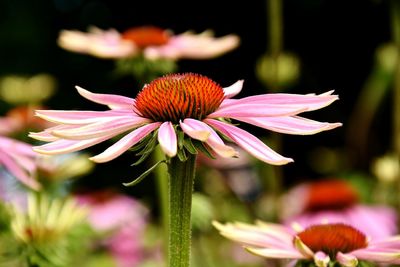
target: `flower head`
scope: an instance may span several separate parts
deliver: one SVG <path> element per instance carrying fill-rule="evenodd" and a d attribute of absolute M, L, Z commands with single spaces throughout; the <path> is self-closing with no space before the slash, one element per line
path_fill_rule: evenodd
<path fill-rule="evenodd" d="M 343 266 L 352 267 L 357 266 L 359 260 L 390 264 L 400 264 L 399 255 L 400 236 L 396 236 L 378 240 L 370 239 L 363 233 L 353 226 L 341 223 L 325 224 L 319 224 L 303 228 L 298 224 L 295 230 L 287 226 L 271 223 L 257 222 L 257 225 L 252 225 L 241 223 L 229 223 L 224 225 L 214 221 L 214 226 L 219 230 L 222 235 L 230 239 L 243 244 L 248 251 L 257 255 L 272 259 L 285 259 L 310 262 L 314 262 L 316 266 L 322 267 L 331 266 L 329 262 L 336 262 Z"/>
<path fill-rule="evenodd" d="M 240 99 L 231 99 L 242 90 L 243 81 L 241 80 L 228 87 L 222 87 L 207 77 L 191 73 L 165 75 L 144 86 L 135 99 L 117 95 L 92 93 L 77 86 L 78 92 L 84 97 L 94 102 L 108 106 L 111 110 L 101 111 L 73 111 L 37 110 L 37 116 L 58 124 L 39 133 L 31 133 L 30 136 L 50 143 L 35 147 L 34 150 L 39 153 L 54 155 L 76 151 L 92 146 L 126 132 L 127 134 L 102 153 L 91 158 L 94 162 L 107 162 L 117 157 L 132 147 L 139 149 L 145 147 L 144 151 L 151 151 L 157 141 L 165 154 L 170 157 L 181 156 L 180 152 L 197 153 L 197 149 L 224 157 L 235 157 L 238 153 L 223 141 L 221 135 L 229 139 L 257 158 L 265 162 L 278 165 L 287 163 L 293 160 L 282 156 L 271 149 L 255 136 L 240 128 L 231 124 L 229 120 L 233 119 L 274 131 L 291 134 L 311 134 L 339 127 L 341 123 L 330 123 L 314 121 L 298 116 L 301 112 L 316 110 L 326 106 L 337 100 L 337 96 L 329 92 L 320 95 L 268 94 L 247 97 Z"/>
<path fill-rule="evenodd" d="M 36 179 L 36 172 L 37 168 L 36 163 L 37 154 L 32 150 L 32 145 L 10 138 L 4 136 L 0 136 L 0 167 L 5 169 L 13 176 L 27 186 L 33 189 L 37 190 L 40 188 L 40 184 Z"/>
<path fill-rule="evenodd" d="M 133 57 L 142 54 L 149 59 L 154 59 L 163 58 L 175 60 L 183 58 L 202 59 L 215 57 L 227 52 L 235 48 L 239 45 L 239 38 L 235 35 L 228 35 L 223 37 L 215 38 L 211 32 L 207 31 L 200 34 L 196 34 L 189 32 L 178 34 L 174 34 L 169 30 L 159 28 L 152 26 L 144 26 L 131 28 L 121 33 L 114 29 L 104 30 L 95 27 L 91 27 L 87 33 L 76 31 L 65 30 L 61 31 L 58 41 L 58 43 L 62 48 L 76 52 L 88 54 L 102 58 L 124 58 Z"/>
<path fill-rule="evenodd" d="M 375 238 L 381 238 L 390 236 L 397 233 L 397 218 L 396 211 L 391 207 L 380 205 L 367 205 L 360 203 L 360 196 L 354 187 L 348 181 L 337 179 L 329 179 L 313 182 L 304 183 L 294 187 L 283 197 L 281 213 L 282 219 L 285 224 L 290 225 L 294 222 L 299 223 L 305 227 L 322 223 L 343 223 L 354 226 L 369 236 Z M 375 227 L 378 223 L 379 227 Z"/>

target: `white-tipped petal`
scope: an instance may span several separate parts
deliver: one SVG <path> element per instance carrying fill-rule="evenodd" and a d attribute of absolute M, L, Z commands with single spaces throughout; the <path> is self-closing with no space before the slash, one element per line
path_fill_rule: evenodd
<path fill-rule="evenodd" d="M 308 248 L 306 244 L 304 244 L 298 236 L 295 236 L 294 241 L 294 245 L 297 250 L 306 257 L 311 258 L 309 257 L 314 257 L 314 255 L 313 251 L 309 248 Z"/>
<path fill-rule="evenodd" d="M 165 122 L 163 123 L 162 123 L 159 129 L 158 136 L 158 141 L 162 150 L 167 156 L 172 157 L 176 156 L 177 152 L 177 137 L 173 126 L 171 122 Z"/>
<path fill-rule="evenodd" d="M 358 264 L 358 259 L 354 256 L 350 254 L 346 254 L 339 252 L 338 252 L 336 256 L 336 261 L 340 263 L 342 265 L 346 267 L 356 267 Z"/>
<path fill-rule="evenodd" d="M 327 267 L 330 261 L 330 256 L 321 251 L 318 251 L 314 256 L 314 263 L 315 263 L 317 267 Z"/>
<path fill-rule="evenodd" d="M 192 138 L 198 140 L 202 141 L 206 141 L 209 137 L 211 133 L 210 132 L 209 130 L 202 127 L 203 122 L 202 124 L 200 121 L 193 119 L 186 119 L 182 122 L 180 122 L 180 126 L 184 132 L 185 133 Z"/>
<path fill-rule="evenodd" d="M 226 99 L 227 98 L 231 98 L 235 96 L 241 92 L 243 86 L 244 80 L 238 80 L 238 81 L 231 85 L 227 87 L 223 88 L 224 94 Z"/>
<path fill-rule="evenodd" d="M 133 108 L 133 107 L 135 100 L 131 98 L 123 96 L 110 94 L 103 94 L 93 93 L 81 87 L 77 86 L 74 87 L 78 90 L 79 94 L 85 98 L 93 102 L 109 106 L 112 109 L 126 109 Z"/>

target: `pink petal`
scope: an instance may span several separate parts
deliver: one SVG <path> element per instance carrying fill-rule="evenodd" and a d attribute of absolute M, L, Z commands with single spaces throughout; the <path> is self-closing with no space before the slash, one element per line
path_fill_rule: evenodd
<path fill-rule="evenodd" d="M 54 155 L 68 153 L 78 151 L 83 149 L 97 144 L 113 137 L 118 134 L 112 134 L 96 138 L 84 140 L 68 140 L 62 139 L 58 140 L 39 146 L 33 147 L 33 150 L 41 154 L 50 155 Z"/>
<path fill-rule="evenodd" d="M 309 135 L 314 134 L 319 132 L 333 129 L 343 125 L 340 123 L 334 123 L 320 122 L 312 120 L 297 116 L 273 117 L 268 117 L 264 118 L 260 117 L 235 117 L 231 116 L 231 118 L 244 122 L 266 129 L 276 132 L 284 133 L 288 134 L 305 135 Z"/>
<path fill-rule="evenodd" d="M 394 263 L 394 261 L 399 260 L 400 254 L 399 250 L 397 249 L 383 248 L 382 249 L 376 248 L 367 248 L 365 249 L 361 249 L 347 253 L 352 255 L 360 260 L 372 261 L 377 262 L 381 262 Z"/>
<path fill-rule="evenodd" d="M 6 137 L 4 137 L 0 136 L 0 147 L 5 150 L 10 151 L 10 150 L 23 155 L 28 156 L 34 156 L 36 155 L 32 149 L 32 145 L 19 141 Z"/>
<path fill-rule="evenodd" d="M 174 157 L 177 153 L 177 137 L 173 126 L 171 122 L 166 122 L 162 123 L 159 129 L 158 136 L 158 141 L 163 152 L 170 157 Z"/>
<path fill-rule="evenodd" d="M 259 248 L 252 248 L 246 247 L 246 251 L 247 250 L 251 253 L 268 258 L 275 259 L 306 259 L 306 257 L 297 251 L 290 251 L 282 249 Z"/>
<path fill-rule="evenodd" d="M 241 147 L 247 151 L 255 157 L 267 163 L 276 165 L 280 165 L 288 163 L 293 161 L 292 159 L 283 157 L 271 149 L 267 146 L 261 141 L 253 135 L 235 126 L 215 120 L 211 119 L 206 119 L 205 122 L 215 128 L 238 144 Z"/>
<path fill-rule="evenodd" d="M 1 150 L 0 157 L 0 164 L 4 166 L 13 176 L 24 184 L 31 188 L 35 190 L 39 190 L 42 186 L 36 181 L 32 175 L 28 175 L 24 170 L 22 166 L 18 165 L 11 157 L 2 151 Z"/>
<path fill-rule="evenodd" d="M 149 120 L 144 118 L 138 117 L 124 118 L 124 119 L 116 117 L 117 118 L 107 119 L 90 124 L 69 129 L 55 130 L 51 132 L 54 135 L 61 138 L 79 140 L 90 139 L 112 134 L 116 135 L 122 133 L 126 131 L 134 128 L 138 126 L 149 122 Z"/>
<path fill-rule="evenodd" d="M 77 89 L 79 94 L 85 98 L 96 103 L 97 103 L 109 106 L 110 109 L 128 109 L 133 107 L 134 103 L 135 100 L 131 98 L 123 96 L 110 94 L 98 94 L 90 92 L 78 86 L 74 87 Z"/>
<path fill-rule="evenodd" d="M 314 256 L 314 252 L 305 244 L 302 241 L 298 236 L 295 236 L 294 239 L 294 245 L 297 250 L 298 251 L 307 258 L 315 257 Z"/>
<path fill-rule="evenodd" d="M 321 251 L 316 252 L 313 257 L 314 258 L 314 262 L 317 267 L 324 267 L 328 266 L 328 265 L 330 261 L 330 257 L 328 255 Z"/>
<path fill-rule="evenodd" d="M 231 98 L 237 95 L 241 91 L 243 86 L 244 80 L 238 80 L 238 81 L 231 85 L 227 87 L 223 88 L 224 94 L 226 99 L 227 98 Z"/>
<path fill-rule="evenodd" d="M 219 230 L 220 234 L 234 241 L 239 242 L 242 244 L 260 247 L 279 249 L 282 249 L 290 251 L 296 251 L 293 246 L 293 235 L 290 235 L 289 238 L 286 237 L 287 233 L 285 230 L 281 231 L 277 231 L 268 229 L 261 227 L 244 223 L 233 223 L 221 224 L 214 221 L 212 225 Z"/>
<path fill-rule="evenodd" d="M 224 117 L 228 118 L 235 117 L 263 117 L 286 116 L 291 116 L 306 111 L 308 107 L 303 107 L 296 105 L 285 105 L 271 104 L 267 102 L 263 103 L 256 103 L 248 102 L 246 103 L 238 103 L 233 105 L 225 106 L 221 105 L 219 109 L 212 113 L 208 115 L 209 118 L 213 118 Z"/>
<path fill-rule="evenodd" d="M 51 122 L 65 124 L 87 124 L 96 122 L 104 118 L 115 117 L 131 117 L 137 115 L 131 110 L 118 110 L 96 111 L 75 111 L 67 110 L 69 111 L 61 110 L 36 110 L 36 115 L 39 117 Z"/>
<path fill-rule="evenodd" d="M 141 127 L 133 131 L 122 138 L 103 152 L 102 153 L 90 158 L 90 159 L 97 163 L 101 163 L 109 161 L 114 159 L 119 156 L 140 141 L 151 132 L 158 127 L 162 123 L 156 122 Z"/>
<path fill-rule="evenodd" d="M 204 128 L 201 122 L 197 120 L 193 119 L 186 119 L 182 122 L 180 122 L 180 126 L 183 131 L 189 136 L 196 140 L 205 141 L 209 138 L 210 134 L 209 130 Z"/>
<path fill-rule="evenodd" d="M 194 119 L 185 119 L 182 124 L 181 127 L 184 131 L 186 133 L 193 138 L 201 141 L 205 141 L 205 143 L 210 146 L 212 150 L 222 157 L 234 157 L 238 156 L 238 152 L 231 147 L 226 145 L 216 132 L 209 126 L 205 123 Z M 204 139 L 207 135 L 207 139 L 205 140 Z M 201 137 L 202 139 L 198 138 Z"/>
<path fill-rule="evenodd" d="M 336 261 L 340 263 L 342 265 L 346 267 L 356 267 L 358 264 L 358 260 L 354 255 L 341 253 L 342 252 L 338 252 L 336 256 Z"/>

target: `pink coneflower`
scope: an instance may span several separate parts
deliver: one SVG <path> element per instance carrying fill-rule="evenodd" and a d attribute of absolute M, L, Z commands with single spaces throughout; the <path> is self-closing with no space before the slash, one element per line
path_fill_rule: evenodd
<path fill-rule="evenodd" d="M 4 168 L 13 176 L 27 186 L 31 188 L 36 190 L 40 188 L 40 184 L 38 182 L 35 178 L 36 170 L 36 166 L 35 162 L 37 155 L 32 149 L 32 146 L 29 144 L 9 138 L 4 136 L 0 136 L 0 168 Z"/>
<path fill-rule="evenodd" d="M 239 45 L 239 37 L 233 34 L 217 38 L 213 36 L 212 32 L 208 31 L 198 34 L 190 32 L 179 34 L 173 34 L 172 31 L 152 26 L 144 26 L 140 27 L 133 27 L 121 33 L 114 29 L 104 30 L 95 27 L 91 27 L 87 33 L 78 31 L 62 30 L 57 43 L 63 48 L 75 52 L 88 54 L 102 58 L 111 58 L 115 59 L 133 57 L 143 54 L 145 58 L 152 59 L 162 58 L 175 60 L 184 58 L 193 59 L 202 59 L 216 57 L 229 51 L 235 48 Z"/>
<path fill-rule="evenodd" d="M 283 197 L 281 213 L 284 224 L 290 225 L 294 222 L 299 223 L 305 227 L 322 223 L 345 223 L 356 227 L 370 237 L 375 238 L 381 238 L 390 236 L 397 233 L 397 215 L 395 209 L 388 206 L 380 205 L 368 205 L 360 203 L 360 196 L 354 187 L 348 182 L 344 180 L 334 179 L 329 179 L 313 182 L 303 183 L 294 187 Z"/>
<path fill-rule="evenodd" d="M 277 224 L 260 222 L 255 225 L 251 225 L 243 223 L 225 224 L 214 222 L 214 226 L 219 230 L 222 235 L 230 239 L 243 244 L 248 251 L 254 254 L 271 259 L 283 259 L 299 261 L 303 261 L 314 264 L 321 267 L 332 266 L 331 263 L 338 263 L 343 266 L 352 267 L 356 267 L 359 261 L 367 261 L 385 264 L 400 264 L 399 254 L 400 236 L 395 236 L 380 240 L 370 239 L 363 233 L 354 227 L 343 223 L 325 224 L 321 224 L 310 226 L 304 229 L 298 225 L 296 230 L 286 226 Z"/>
<path fill-rule="evenodd" d="M 98 232 L 108 234 L 103 242 L 116 261 L 119 267 L 137 266 L 143 260 L 144 254 L 144 246 L 143 241 L 144 231 L 146 227 L 148 211 L 146 207 L 137 200 L 129 196 L 109 190 L 102 190 L 100 191 L 75 195 L 78 203 L 88 208 L 88 219 L 91 226 Z"/>
<path fill-rule="evenodd" d="M 197 74 L 188 73 L 184 74 L 172 74 L 161 77 L 144 86 L 135 99 L 117 95 L 105 94 L 94 94 L 77 86 L 78 92 L 84 97 L 94 102 L 106 105 L 111 109 L 106 111 L 73 111 L 39 110 L 36 114 L 42 118 L 59 124 L 38 133 L 31 133 L 30 136 L 50 143 L 35 147 L 35 152 L 52 155 L 72 152 L 92 146 L 126 132 L 128 133 L 102 153 L 90 158 L 97 163 L 110 161 L 137 144 L 142 147 L 141 141 L 158 143 L 165 154 L 170 157 L 174 157 L 180 152 L 197 153 L 196 148 L 202 148 L 223 157 L 235 157 L 238 153 L 231 147 L 226 145 L 220 136 L 222 134 L 257 158 L 267 163 L 279 165 L 294 161 L 276 153 L 252 134 L 231 124 L 227 120 L 234 119 L 274 131 L 292 134 L 312 134 L 340 126 L 340 123 L 330 123 L 314 121 L 296 115 L 302 112 L 319 109 L 328 105 L 338 98 L 329 92 L 320 95 L 268 94 L 247 97 L 240 99 L 230 99 L 241 91 L 243 81 L 241 80 L 228 87 L 223 88 L 209 78 Z"/>

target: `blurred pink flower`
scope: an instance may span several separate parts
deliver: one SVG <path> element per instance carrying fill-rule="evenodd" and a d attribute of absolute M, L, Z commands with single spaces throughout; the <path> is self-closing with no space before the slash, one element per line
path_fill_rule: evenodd
<path fill-rule="evenodd" d="M 110 190 L 101 191 L 84 194 L 77 194 L 76 198 L 80 204 L 89 208 L 88 220 L 92 227 L 97 231 L 110 234 L 103 242 L 117 262 L 119 267 L 130 267 L 137 266 L 143 259 L 144 250 L 143 246 L 144 233 L 147 223 L 148 210 L 140 202 L 129 196 L 117 193 Z"/>
<path fill-rule="evenodd" d="M 224 225 L 214 221 L 214 226 L 219 230 L 220 234 L 231 240 L 241 243 L 250 252 L 256 255 L 271 259 L 282 259 L 298 261 L 302 260 L 320 267 L 334 266 L 335 262 L 348 267 L 354 267 L 358 265 L 359 260 L 384 264 L 400 264 L 399 254 L 400 236 L 394 236 L 383 239 L 371 239 L 355 227 L 341 223 L 327 224 L 319 224 L 303 228 L 298 225 L 296 230 L 284 225 L 269 223 L 259 222 L 255 225 L 240 223 L 228 223 Z"/>
<path fill-rule="evenodd" d="M 253 135 L 226 121 L 233 119 L 278 132 L 292 134 L 313 134 L 338 127 L 342 123 L 329 123 L 310 120 L 296 115 L 302 112 L 320 109 L 334 102 L 338 97 L 330 92 L 318 95 L 312 94 L 303 95 L 289 94 L 267 94 L 247 97 L 240 99 L 231 99 L 242 90 L 243 81 L 239 80 L 231 86 L 223 88 L 209 78 L 197 74 L 188 73 L 165 75 L 144 86 L 135 99 L 117 95 L 92 93 L 79 87 L 76 88 L 82 96 L 94 102 L 109 106 L 110 110 L 104 111 L 80 111 L 38 110 L 37 115 L 42 118 L 59 124 L 40 133 L 31 133 L 30 136 L 50 143 L 35 147 L 36 152 L 50 155 L 67 153 L 80 150 L 94 145 L 128 131 L 126 135 L 102 153 L 90 158 L 96 162 L 107 162 L 117 157 L 141 141 L 152 132 L 157 130 L 157 139 L 163 152 L 170 157 L 176 156 L 178 152 L 178 142 L 177 131 L 185 134 L 192 139 L 202 142 L 211 152 L 223 157 L 237 157 L 237 152 L 231 147 L 226 145 L 216 130 L 257 158 L 265 162 L 276 165 L 285 164 L 294 160 L 282 156 L 274 151 Z"/>
<path fill-rule="evenodd" d="M 0 167 L 5 169 L 13 176 L 21 182 L 32 189 L 37 190 L 41 187 L 39 183 L 35 178 L 36 170 L 36 159 L 37 155 L 32 149 L 32 145 L 18 141 L 4 136 L 0 136 Z"/>
<path fill-rule="evenodd" d="M 11 135 L 18 132 L 32 130 L 41 130 L 51 126 L 53 124 L 49 122 L 35 116 L 35 110 L 45 108 L 42 106 L 19 106 L 10 110 L 6 113 L 4 117 L 0 117 L 0 135 Z"/>
<path fill-rule="evenodd" d="M 350 183 L 343 180 L 335 179 L 329 179 L 315 182 L 303 183 L 293 188 L 283 197 L 281 213 L 283 221 L 287 226 L 293 223 L 298 223 L 305 227 L 322 223 L 345 223 L 353 226 L 362 231 L 369 237 L 378 238 L 387 237 L 397 233 L 397 214 L 394 208 L 382 205 L 364 205 L 359 202 L 359 196 L 356 190 Z"/>
<path fill-rule="evenodd" d="M 182 34 L 173 34 L 171 31 L 152 26 L 143 26 L 131 28 L 121 33 L 114 29 L 104 30 L 94 27 L 89 28 L 88 33 L 77 31 L 65 30 L 61 31 L 58 40 L 58 44 L 64 49 L 80 53 L 88 54 L 102 58 L 122 58 L 133 57 L 142 54 L 149 59 L 165 58 L 175 60 L 183 58 L 194 59 L 200 59 L 213 58 L 232 50 L 238 46 L 240 41 L 238 36 L 232 34 L 217 38 L 213 36 L 212 31 L 206 31 L 200 34 L 196 34 L 191 32 L 186 32 Z"/>

